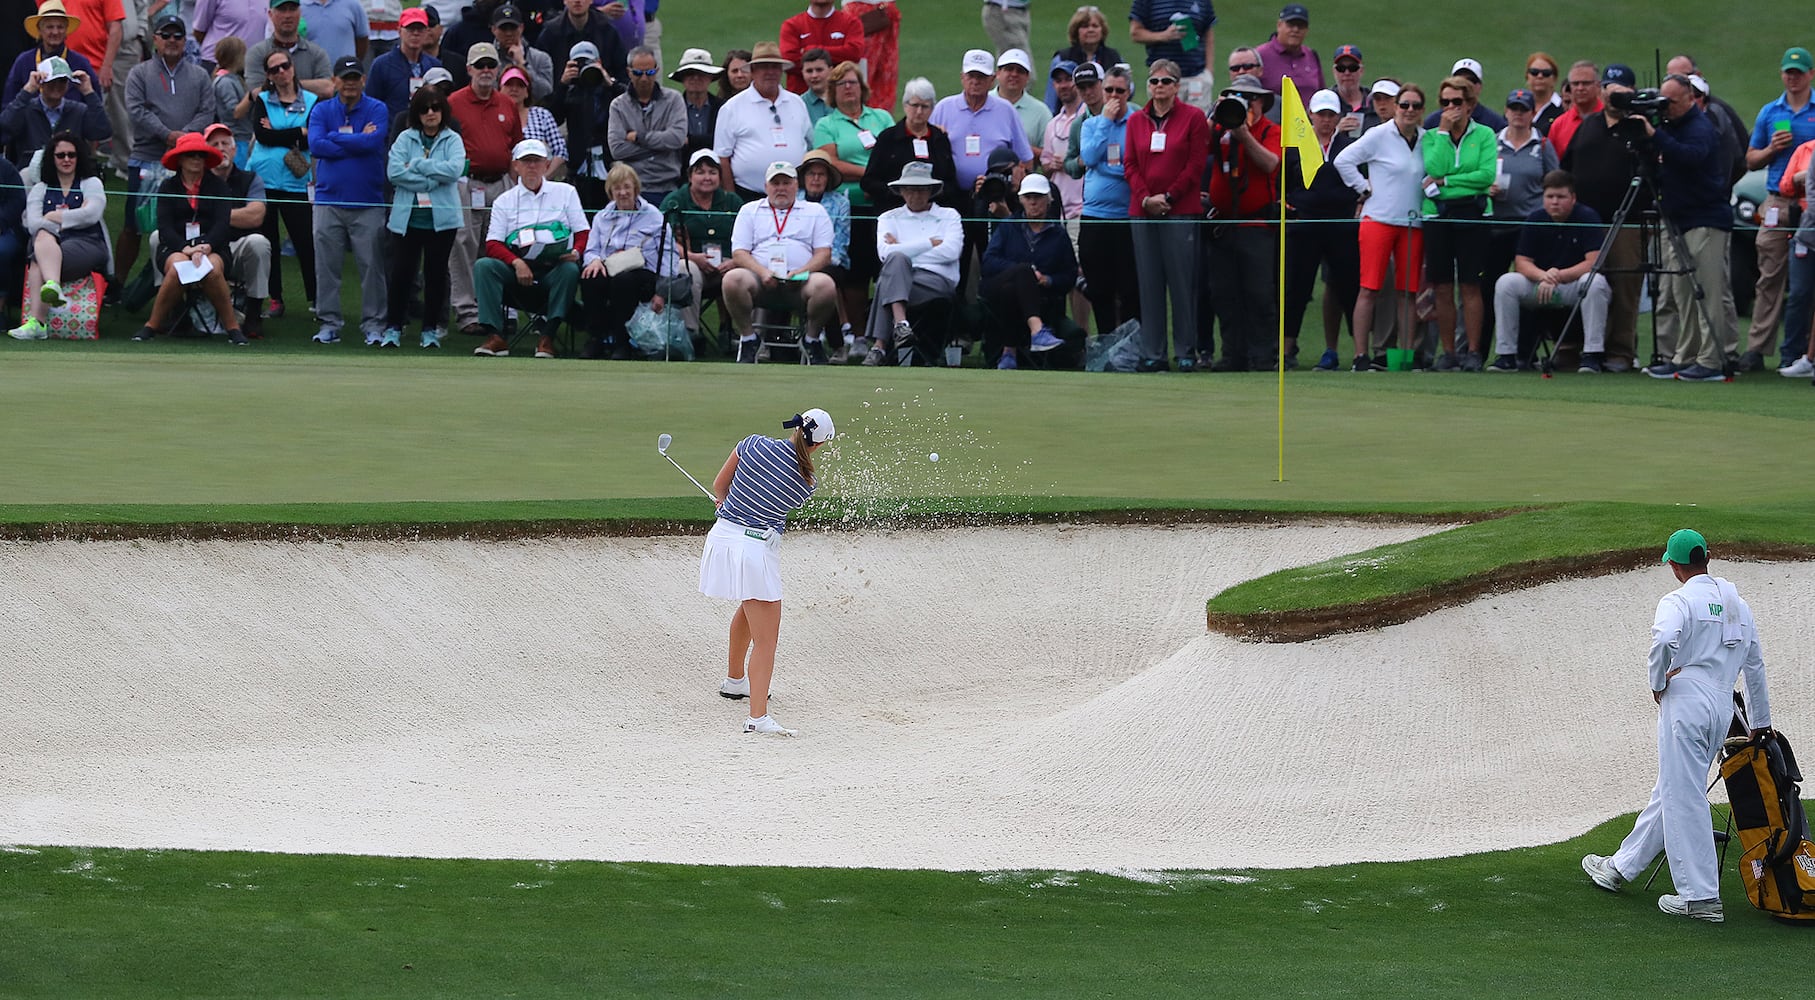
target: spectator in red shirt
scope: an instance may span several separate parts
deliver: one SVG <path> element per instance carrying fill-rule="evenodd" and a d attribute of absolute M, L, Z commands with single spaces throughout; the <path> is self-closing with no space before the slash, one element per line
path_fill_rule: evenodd
<path fill-rule="evenodd" d="M 1165 322 L 1170 299 L 1174 356 L 1181 371 L 1194 370 L 1197 344 L 1198 225 L 1191 221 L 1201 212 L 1201 181 L 1209 145 L 1209 124 L 1201 109 L 1179 100 L 1181 73 L 1177 62 L 1159 58 L 1148 69 L 1149 104 L 1130 115 L 1125 135 L 1124 175 L 1129 185 L 1134 251 L 1140 287 L 1142 326 L 1140 371 L 1149 372 L 1167 371 Z"/>
<path fill-rule="evenodd" d="M 862 20 L 856 14 L 836 9 L 834 0 L 811 0 L 807 10 L 784 21 L 778 32 L 782 58 L 793 65 L 787 72 L 786 85 L 792 93 L 803 94 L 808 87 L 798 68 L 807 49 L 823 48 L 829 56 L 829 65 L 837 65 L 846 61 L 855 63 L 863 59 L 865 54 L 865 38 Z"/>
<path fill-rule="evenodd" d="M 1566 82 L 1570 106 L 1551 123 L 1547 136 L 1560 162 L 1566 151 L 1568 144 L 1583 120 L 1600 115 L 1603 109 L 1599 71 L 1593 61 L 1581 60 L 1571 65 Z"/>
<path fill-rule="evenodd" d="M 895 0 L 846 0 L 843 10 L 860 18 L 865 34 L 864 48 L 870 94 L 869 105 L 893 112 L 896 106 L 899 71 L 899 40 L 901 15 Z"/>
<path fill-rule="evenodd" d="M 473 286 L 473 268 L 483 254 L 491 207 L 511 186 L 512 148 L 523 139 L 522 124 L 515 105 L 497 87 L 500 59 L 495 45 L 485 41 L 469 47 L 466 63 L 472 83 L 448 96 L 448 103 L 459 126 L 469 162 L 468 176 L 461 189 L 461 206 L 468 208 L 467 223 L 455 241 L 452 272 L 452 302 L 458 327 L 471 336 L 479 333 L 479 309 Z"/>
<path fill-rule="evenodd" d="M 1258 77 L 1243 75 L 1222 92 L 1224 96 L 1247 100 L 1246 120 L 1232 129 L 1216 123 L 1210 129 L 1207 199 L 1210 221 L 1206 231 L 1209 282 L 1218 290 L 1214 301 L 1223 332 L 1223 352 L 1213 371 L 1264 371 L 1274 368 L 1278 253 L 1277 232 L 1268 221 L 1277 217 L 1282 141 L 1279 127 L 1265 117 L 1273 105 L 1273 95 Z"/>

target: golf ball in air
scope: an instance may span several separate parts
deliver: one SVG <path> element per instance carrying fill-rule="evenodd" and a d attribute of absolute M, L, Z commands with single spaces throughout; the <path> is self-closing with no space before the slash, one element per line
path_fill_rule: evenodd
<path fill-rule="evenodd" d="M 934 452 L 929 454 L 929 461 L 936 463 L 940 460 L 938 453 Z"/>

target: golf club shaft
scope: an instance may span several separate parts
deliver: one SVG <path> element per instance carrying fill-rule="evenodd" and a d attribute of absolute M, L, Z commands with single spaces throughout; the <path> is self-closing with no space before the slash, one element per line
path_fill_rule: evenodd
<path fill-rule="evenodd" d="M 707 497 L 716 504 L 718 501 L 716 496 L 689 473 L 675 460 L 664 452 L 663 456 Z"/>

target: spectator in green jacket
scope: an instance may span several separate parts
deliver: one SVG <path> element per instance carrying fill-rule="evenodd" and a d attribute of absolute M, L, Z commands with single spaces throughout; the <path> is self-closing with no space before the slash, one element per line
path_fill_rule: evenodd
<path fill-rule="evenodd" d="M 1489 189 L 1495 181 L 1497 142 L 1493 129 L 1471 119 L 1478 93 L 1477 86 L 1465 76 L 1452 75 L 1439 86 L 1440 119 L 1438 126 L 1422 136 L 1425 198 L 1423 202 L 1426 275 L 1436 296 L 1436 319 L 1442 353 L 1435 366 L 1438 371 L 1480 371 L 1483 316 L 1482 282 L 1491 241 Z M 1457 317 L 1456 292 L 1459 287 L 1468 351 L 1458 356 L 1455 335 Z"/>

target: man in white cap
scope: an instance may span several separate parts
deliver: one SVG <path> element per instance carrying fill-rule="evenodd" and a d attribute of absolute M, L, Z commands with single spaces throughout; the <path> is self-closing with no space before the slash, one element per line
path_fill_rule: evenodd
<path fill-rule="evenodd" d="M 103 97 L 86 74 L 72 69 L 70 63 L 62 57 L 51 57 L 38 64 L 17 96 L 0 111 L 0 136 L 4 137 L 7 156 L 23 171 L 34 154 L 48 143 L 52 135 L 65 131 L 91 143 L 109 138 L 112 133 L 104 108 Z M 76 91 L 76 97 L 69 96 L 72 85 Z"/>
<path fill-rule="evenodd" d="M 572 308 L 579 282 L 579 262 L 590 229 L 578 195 L 571 185 L 546 179 L 550 151 L 540 140 L 528 139 L 518 142 L 511 153 L 518 183 L 500 195 L 490 213 L 483 258 L 474 265 L 473 284 L 477 301 L 479 332 L 487 339 L 473 352 L 477 356 L 508 356 L 509 344 L 502 334 L 504 307 L 507 301 L 528 303 L 538 289 L 546 298 L 534 304 L 550 324 L 565 320 Z M 554 358 L 555 347 L 551 329 L 540 317 L 531 331 L 537 338 L 536 358 Z"/>
<path fill-rule="evenodd" d="M 919 344 L 916 332 L 907 319 L 907 308 L 954 295 L 960 274 L 959 261 L 964 248 L 962 219 L 954 209 L 933 203 L 944 185 L 933 176 L 932 164 L 915 160 L 904 165 L 900 177 L 888 185 L 906 204 L 883 213 L 877 221 L 877 253 L 881 264 L 867 327 L 873 347 L 863 362 L 867 367 L 884 364 L 890 347 L 904 352 L 917 349 L 931 356 L 938 344 Z"/>
<path fill-rule="evenodd" d="M 733 225 L 732 246 L 736 267 L 723 276 L 723 299 L 739 338 L 737 362 L 755 364 L 759 345 L 753 326 L 755 308 L 803 308 L 805 315 L 802 350 L 808 364 L 826 364 L 829 360 L 821 337 L 827 323 L 836 313 L 837 287 L 825 270 L 832 258 L 833 223 L 822 206 L 799 197 L 798 171 L 792 162 L 782 160 L 769 163 L 764 172 L 765 197 L 743 204 Z"/>
<path fill-rule="evenodd" d="M 991 154 L 1000 149 L 1010 149 L 1018 165 L 1011 178 L 1017 185 L 1021 176 L 1034 165 L 1034 152 L 1018 113 L 1010 103 L 990 92 L 997 61 L 986 51 L 972 48 L 963 55 L 961 92 L 938 101 L 928 121 L 949 136 L 958 184 L 968 196 L 980 192 Z M 979 219 L 965 223 L 966 251 L 961 262 L 960 288 L 967 286 L 974 254 L 980 252 L 989 239 L 988 224 Z"/>
<path fill-rule="evenodd" d="M 1003 53 L 996 61 L 996 83 L 995 95 L 1013 106 L 1027 136 L 1034 159 L 1039 159 L 1047 125 L 1053 117 L 1051 110 L 1044 101 L 1028 93 L 1032 61 L 1024 50 L 1012 49 Z"/>
<path fill-rule="evenodd" d="M 1659 710 L 1657 734 L 1659 773 L 1649 800 L 1616 853 L 1609 858 L 1591 854 L 1582 858 L 1582 867 L 1597 886 L 1616 893 L 1646 869 L 1661 850 L 1666 855 L 1676 893 L 1660 896 L 1657 906 L 1663 913 L 1718 923 L 1724 919 L 1719 890 L 1719 873 L 1705 784 L 1711 766 L 1734 717 L 1733 692 L 1743 674 L 1749 736 L 1770 728 L 1771 718 L 1763 655 L 1752 611 L 1731 582 L 1708 574 L 1709 550 L 1703 535 L 1683 528 L 1670 536 L 1662 559 L 1681 586 L 1661 599 L 1655 612 L 1648 660 L 1650 692 Z"/>
<path fill-rule="evenodd" d="M 767 181 L 765 165 L 780 161 L 796 165 L 811 147 L 812 121 L 803 99 L 782 88 L 783 72 L 793 64 L 781 56 L 778 43 L 766 41 L 755 44 L 749 64 L 752 76 L 752 85 L 731 98 L 720 108 L 713 145 L 724 170 L 735 186 L 737 193 L 747 201 L 761 200 Z"/>

